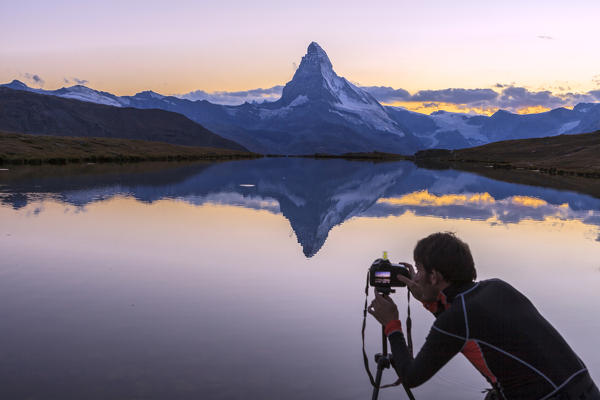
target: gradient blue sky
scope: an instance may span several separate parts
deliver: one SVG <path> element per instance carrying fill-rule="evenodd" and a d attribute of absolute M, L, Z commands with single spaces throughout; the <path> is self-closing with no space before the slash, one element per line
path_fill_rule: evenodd
<path fill-rule="evenodd" d="M 491 88 L 498 83 L 524 87 L 532 91 L 548 90 L 557 94 L 570 92 L 583 93 L 600 88 L 600 53 L 598 47 L 597 19 L 600 14 L 600 1 L 451 1 L 410 2 L 406 1 L 242 1 L 111 1 L 93 2 L 71 1 L 25 1 L 0 3 L 0 82 L 20 79 L 31 85 L 52 89 L 75 83 L 75 77 L 94 88 L 123 95 L 151 89 L 164 94 L 185 93 L 195 90 L 214 91 L 237 91 L 279 85 L 289 81 L 308 44 L 314 39 L 328 52 L 337 73 L 360 85 L 381 85 L 405 89 L 412 93 L 426 89 L 467 88 Z M 41 79 L 32 81 L 35 74 Z"/>

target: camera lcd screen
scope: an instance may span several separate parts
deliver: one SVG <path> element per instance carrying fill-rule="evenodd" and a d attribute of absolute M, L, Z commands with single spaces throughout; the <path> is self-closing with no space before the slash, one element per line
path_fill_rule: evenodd
<path fill-rule="evenodd" d="M 376 271 L 375 273 L 375 277 L 378 278 L 390 278 L 391 276 L 391 272 L 389 271 Z"/>

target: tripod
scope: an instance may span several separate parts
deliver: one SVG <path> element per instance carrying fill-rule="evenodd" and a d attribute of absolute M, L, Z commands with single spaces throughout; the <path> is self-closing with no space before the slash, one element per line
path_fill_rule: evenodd
<path fill-rule="evenodd" d="M 385 327 L 382 326 L 381 335 L 382 333 L 382 353 L 375 354 L 374 358 L 377 365 L 377 370 L 375 380 L 375 384 L 373 389 L 372 400 L 377 400 L 379 392 L 383 370 L 389 368 L 393 363 L 392 355 L 388 353 L 388 348 L 387 337 L 385 333 Z M 409 399 L 411 400 L 415 400 L 414 396 L 408 387 L 403 384 L 405 390 Z M 377 288 L 380 293 L 388 295 L 394 291 L 393 289 L 385 288 L 387 289 Z"/>

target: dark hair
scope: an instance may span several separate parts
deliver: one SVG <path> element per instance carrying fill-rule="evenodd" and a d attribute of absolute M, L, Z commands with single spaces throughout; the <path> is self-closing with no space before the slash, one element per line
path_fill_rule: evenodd
<path fill-rule="evenodd" d="M 453 233 L 447 232 L 438 232 L 419 240 L 414 250 L 414 258 L 415 262 L 422 265 L 427 273 L 431 273 L 434 270 L 438 271 L 447 282 L 467 282 L 474 281 L 477 276 L 472 255 L 468 245 L 458 238 Z"/>

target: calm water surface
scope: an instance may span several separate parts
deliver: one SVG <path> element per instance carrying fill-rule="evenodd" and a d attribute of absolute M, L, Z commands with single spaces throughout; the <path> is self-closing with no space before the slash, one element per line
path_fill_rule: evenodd
<path fill-rule="evenodd" d="M 360 334 L 365 273 L 372 260 L 387 250 L 394 261 L 412 261 L 412 249 L 418 239 L 434 231 L 453 231 L 471 245 L 480 279 L 500 277 L 527 294 L 583 359 L 597 383 L 600 379 L 598 292 L 600 288 L 600 199 L 575 193 L 499 182 L 468 173 L 424 170 L 403 162 L 375 164 L 340 160 L 263 159 L 215 164 L 46 167 L 0 171 L 0 316 L 2 320 L 0 399 L 370 399 L 371 387 L 362 366 Z M 459 354 L 431 380 L 413 392 L 418 399 L 481 399 L 485 381 Z M 415 347 L 420 347 L 434 319 L 421 306 L 413 305 Z M 380 329 L 371 319 L 367 331 L 369 353 L 380 350 Z M 400 388 L 383 390 L 380 399 L 406 398 Z M 405 295 L 395 297 L 403 314 Z M 393 381 L 392 373 L 387 370 L 383 381 Z"/>

